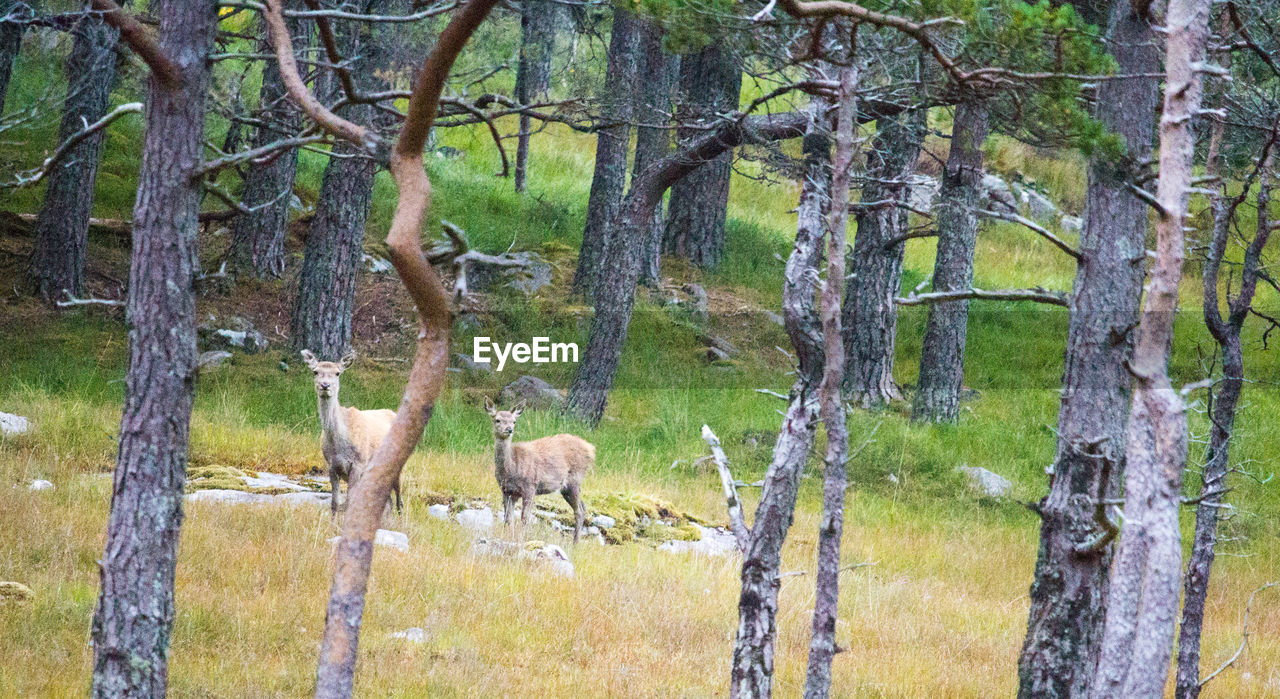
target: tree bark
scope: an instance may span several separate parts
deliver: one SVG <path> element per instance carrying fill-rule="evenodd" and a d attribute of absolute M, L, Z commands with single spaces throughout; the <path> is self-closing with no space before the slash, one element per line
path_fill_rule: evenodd
<path fill-rule="evenodd" d="M 796 240 L 784 271 L 783 298 L 784 325 L 798 357 L 798 370 L 768 471 L 742 561 L 739 615 L 732 662 L 730 696 L 736 699 L 771 697 L 777 627 L 777 609 L 780 580 L 781 550 L 793 518 L 799 481 L 813 441 L 821 403 L 815 393 L 823 374 L 823 345 L 814 293 L 832 177 L 829 128 L 825 114 L 827 103 L 816 99 L 810 106 L 804 137 L 805 171 L 799 207 Z"/>
<path fill-rule="evenodd" d="M 521 43 L 514 90 L 516 102 L 527 105 L 546 96 L 550 86 L 551 66 L 559 6 L 553 2 L 533 0 L 524 0 L 521 4 Z M 522 113 L 519 117 L 519 133 L 517 137 L 517 154 L 514 172 L 514 187 L 517 192 L 526 192 L 527 182 L 531 117 Z"/>
<path fill-rule="evenodd" d="M 725 121 L 695 141 L 687 143 L 645 171 L 633 184 L 614 220 L 609 223 L 608 245 L 599 264 L 609 274 L 602 274 L 596 293 L 595 309 L 587 346 L 570 389 L 566 412 L 592 425 L 601 419 L 620 359 L 633 309 L 636 285 L 639 278 L 641 242 L 657 204 L 670 186 L 718 154 L 745 142 L 781 140 L 803 134 L 807 117 L 803 113 L 791 112 Z"/>
<path fill-rule="evenodd" d="M 1059 415 L 1057 449 L 1048 495 L 1040 501 L 1041 533 L 1026 636 L 1019 660 L 1019 697 L 1079 697 L 1088 695 L 1099 654 L 1113 552 L 1110 545 L 1083 553 L 1077 551 L 1095 534 L 1094 501 L 1118 497 L 1125 470 L 1124 443 L 1132 381 L 1125 364 L 1131 356 L 1142 291 L 1148 218 L 1148 206 L 1125 188 L 1138 163 L 1150 157 L 1159 96 L 1159 80 L 1150 76 L 1105 81 L 1099 85 L 1096 118 L 1127 141 L 1127 156 L 1122 164 L 1100 156 L 1090 161 L 1079 263 L 1070 300 L 1070 314 Z M 1160 47 L 1150 22 L 1124 0 L 1113 4 L 1107 42 L 1120 74 L 1152 75 L 1160 70 Z"/>
<path fill-rule="evenodd" d="M 907 231 L 909 211 L 888 202 L 906 202 L 910 196 L 910 181 L 927 129 L 927 110 L 920 109 L 908 114 L 883 118 L 877 122 L 877 133 L 868 156 L 868 173 L 861 197 L 863 202 L 887 202 L 882 206 L 859 209 L 849 278 L 847 282 L 843 311 L 843 327 L 846 359 L 845 389 L 854 403 L 866 408 L 882 407 L 892 400 L 901 400 L 902 394 L 892 378 L 897 324 L 897 305 L 894 300 L 900 290 L 905 241 L 890 243 Z"/>
<path fill-rule="evenodd" d="M 1236 296 L 1228 299 L 1228 317 L 1224 319 L 1219 306 L 1219 276 L 1237 207 L 1248 193 L 1248 188 L 1229 205 L 1221 194 L 1214 197 L 1214 232 L 1203 272 L 1203 312 L 1207 326 L 1219 346 L 1222 363 L 1222 375 L 1215 394 L 1211 394 L 1211 417 L 1210 440 L 1205 453 L 1199 504 L 1197 508 L 1194 538 L 1185 576 L 1181 627 L 1179 636 L 1175 696 L 1179 699 L 1194 699 L 1200 695 L 1200 644 L 1210 572 L 1214 562 L 1218 520 L 1227 486 L 1230 441 L 1243 384 L 1244 370 L 1241 331 L 1253 302 L 1259 276 L 1260 258 L 1272 231 L 1272 221 L 1268 214 L 1271 194 L 1270 157 L 1275 142 L 1269 142 L 1261 159 L 1259 185 L 1256 202 L 1257 218 L 1254 237 L 1246 249 L 1241 270 L 1240 288 Z"/>
<path fill-rule="evenodd" d="M 1166 682 L 1179 601 L 1181 551 L 1178 515 L 1188 439 L 1185 403 L 1172 385 L 1167 371 L 1184 256 L 1184 229 L 1192 180 L 1195 137 L 1193 125 L 1202 97 L 1201 73 L 1208 40 L 1209 0 L 1170 0 L 1166 13 L 1165 90 L 1160 132 L 1159 169 L 1156 197 L 1160 207 L 1155 256 L 1130 367 L 1136 382 L 1127 433 L 1124 517 L 1111 585 L 1100 658 L 1092 692 L 1099 697 L 1159 697 Z"/>
<path fill-rule="evenodd" d="M 628 10 L 617 4 L 614 10 L 604 86 L 600 99 L 602 120 L 608 125 L 598 130 L 593 178 L 589 195 L 583 239 L 572 285 L 573 293 L 593 297 L 602 270 L 608 267 L 602 262 L 609 243 L 610 224 L 618 213 L 626 187 L 627 163 L 636 81 L 636 43 L 639 20 Z"/>
<path fill-rule="evenodd" d="M 980 198 L 983 161 L 982 145 L 988 132 L 988 109 L 982 102 L 966 101 L 956 106 L 950 149 L 941 186 L 937 218 L 938 242 L 933 281 L 934 291 L 962 290 L 971 287 L 978 218 L 976 212 Z M 963 300 L 930 305 L 923 346 L 919 380 L 912 408 L 912 420 L 918 422 L 956 422 L 962 385 L 969 301 Z"/>
<path fill-rule="evenodd" d="M 198 212 L 201 190 L 197 176 L 203 155 L 205 106 L 216 5 L 192 0 L 164 0 L 149 8 L 159 20 L 159 49 L 181 73 L 178 83 L 163 81 L 153 73 L 149 79 L 144 142 L 137 199 L 133 213 L 133 242 L 128 299 L 130 359 L 105 550 L 100 566 L 101 588 L 92 626 L 94 661 L 92 692 L 95 697 L 163 697 L 167 683 L 167 657 L 174 613 L 174 589 L 196 362 L 194 279 L 198 269 L 197 250 Z"/>
<path fill-rule="evenodd" d="M 298 149 L 288 149 L 277 153 L 260 163 L 251 164 L 241 195 L 242 204 L 253 211 L 236 216 L 233 224 L 230 257 L 231 266 L 237 270 L 251 270 L 258 278 L 282 276 L 285 264 L 285 242 L 288 230 L 290 208 L 298 158 Z M 260 147 L 297 134 L 301 120 L 296 108 L 288 101 L 278 64 L 268 60 L 263 67 L 259 100 L 258 114 L 263 123 L 257 127 L 252 147 Z M 270 43 L 264 37 L 259 44 L 259 51 L 270 51 Z M 297 34 L 300 22 L 292 21 L 289 25 L 291 33 Z"/>
<path fill-rule="evenodd" d="M 635 154 L 633 165 L 633 181 L 647 168 L 667 155 L 671 149 L 671 130 L 667 127 L 671 120 L 671 91 L 679 64 L 678 57 L 665 53 L 662 48 L 662 27 L 654 21 L 643 21 L 640 26 L 637 53 L 637 75 L 640 76 L 635 113 L 637 123 Z M 661 200 L 655 208 L 651 226 L 644 241 L 641 264 L 641 282 L 651 286 L 656 285 L 660 276 L 660 258 L 665 219 Z"/>
<path fill-rule="evenodd" d="M 3 115 L 8 86 L 11 78 L 13 65 L 20 51 L 22 39 L 26 27 L 25 23 L 13 22 L 0 22 L 0 115 Z M 15 0 L 0 0 L 0 17 L 6 16 L 13 12 L 19 3 Z"/>
<path fill-rule="evenodd" d="M 99 131 L 78 142 L 47 175 L 48 184 L 36 222 L 36 240 L 28 272 L 36 294 L 48 301 L 58 298 L 65 292 L 75 296 L 82 295 L 88 235 L 96 177 L 104 131 Z M 119 31 L 94 15 L 85 15 L 72 28 L 73 43 L 66 67 L 68 90 L 59 131 L 59 142 L 65 142 L 88 124 L 92 124 L 105 116 L 111 91 L 116 81 L 116 50 Z"/>
<path fill-rule="evenodd" d="M 672 188 L 663 248 L 669 253 L 681 256 L 701 267 L 712 267 L 720 262 L 724 254 L 724 231 L 733 159 L 732 150 L 726 150 L 702 168 L 692 173 Z M 741 66 L 737 57 L 720 43 L 713 43 L 697 53 L 682 56 L 680 64 L 679 108 L 677 113 L 678 137 L 683 141 L 700 136 L 706 123 L 738 108 L 741 86 Z"/>
<path fill-rule="evenodd" d="M 831 665 L 836 651 L 835 631 L 838 614 L 840 563 L 847 475 L 845 462 L 848 436 L 842 392 L 845 362 L 841 322 L 841 299 L 845 268 L 846 231 L 851 173 L 855 151 L 856 121 L 856 92 L 859 78 L 858 59 L 850 48 L 849 64 L 840 70 L 834 169 L 831 185 L 828 219 L 827 276 L 820 288 L 824 358 L 822 379 L 819 388 L 820 411 L 827 437 L 824 478 L 822 518 L 820 525 L 815 581 L 815 603 L 804 696 L 811 699 L 827 698 L 831 691 Z"/>

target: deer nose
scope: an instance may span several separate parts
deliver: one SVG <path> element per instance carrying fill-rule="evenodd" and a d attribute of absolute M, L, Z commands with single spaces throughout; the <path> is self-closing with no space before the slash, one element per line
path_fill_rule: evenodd
<path fill-rule="evenodd" d="M 323 390 L 325 390 L 329 389 L 330 385 L 328 382 L 323 382 L 319 384 L 319 388 Z"/>

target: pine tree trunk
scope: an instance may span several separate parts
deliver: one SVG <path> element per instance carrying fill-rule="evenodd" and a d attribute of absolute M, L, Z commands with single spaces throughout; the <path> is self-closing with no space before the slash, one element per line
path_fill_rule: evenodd
<path fill-rule="evenodd" d="M 572 285 L 573 293 L 594 297 L 597 280 L 601 275 L 602 263 L 611 230 L 610 224 L 618 213 L 626 187 L 627 163 L 636 80 L 636 52 L 638 19 L 621 5 L 615 7 L 607 60 L 605 84 L 600 98 L 602 120 L 610 125 L 598 130 L 593 178 L 589 195 L 583 239 Z"/>
<path fill-rule="evenodd" d="M 733 159 L 733 151 L 726 151 L 672 187 L 663 248 L 669 253 L 681 256 L 701 267 L 712 267 L 719 263 L 724 254 L 724 231 Z M 677 131 L 682 142 L 704 132 L 697 127 L 738 108 L 741 85 L 741 68 L 737 57 L 730 51 L 714 43 L 698 52 L 683 56 L 680 63 L 679 106 L 676 120 L 683 126 Z"/>
<path fill-rule="evenodd" d="M 133 214 L 133 241 L 128 300 L 130 356 L 105 550 L 100 565 L 101 589 L 92 624 L 94 663 L 92 694 L 96 697 L 164 697 L 167 683 L 167 658 L 174 614 L 174 589 L 196 363 L 194 278 L 198 270 L 197 241 L 200 186 L 195 177 L 203 156 L 205 107 L 216 5 L 192 0 L 164 0 L 149 7 L 159 21 L 159 46 L 181 71 L 181 84 L 166 88 L 153 75 L 149 81 L 145 133 L 137 199 Z"/>
<path fill-rule="evenodd" d="M 637 126 L 635 154 L 633 165 L 633 181 L 648 167 L 668 154 L 671 148 L 671 130 L 667 126 L 671 118 L 671 92 L 679 63 L 678 57 L 665 53 L 662 48 L 662 27 L 653 21 L 643 21 L 640 26 L 637 53 L 637 75 L 641 76 L 635 111 Z M 658 283 L 660 275 L 660 257 L 665 218 L 661 201 L 655 208 L 653 219 L 644 243 L 641 264 L 641 282 L 651 286 Z"/>
<path fill-rule="evenodd" d="M 521 104 L 529 104 L 544 97 L 550 88 L 551 62 L 554 48 L 557 17 L 559 5 L 548 1 L 524 0 L 521 4 L 521 44 L 515 84 L 515 100 Z M 514 172 L 514 186 L 517 193 L 526 191 L 527 181 L 531 120 L 528 115 L 522 113 L 519 117 L 519 133 L 517 139 L 517 154 Z"/>
<path fill-rule="evenodd" d="M 285 246 L 293 188 L 297 168 L 298 152 L 295 148 L 276 153 L 264 162 L 251 164 L 241 195 L 241 203 L 253 212 L 235 217 L 232 231 L 231 266 L 238 270 L 251 270 L 259 278 L 283 275 L 285 260 Z M 263 68 L 259 101 L 259 116 L 265 122 L 256 129 L 252 147 L 260 147 L 297 133 L 300 122 L 299 114 L 286 95 L 279 68 L 275 61 L 266 61 Z M 264 39 L 259 46 L 260 51 L 271 52 L 271 45 Z M 298 22 L 289 21 L 291 34 L 298 35 Z"/>
<path fill-rule="evenodd" d="M 1194 116 L 1199 112 L 1202 94 L 1202 73 L 1209 33 L 1210 0 L 1170 0 L 1165 17 L 1165 91 L 1160 125 L 1157 242 L 1130 367 L 1136 381 L 1126 436 L 1126 475 L 1122 527 L 1113 570 L 1099 663 L 1091 692 L 1097 697 L 1159 697 L 1166 683 L 1180 598 L 1181 564 L 1179 513 L 1188 439 L 1186 406 L 1169 378 L 1168 368 L 1185 251 L 1185 230 L 1194 163 Z"/>
<path fill-rule="evenodd" d="M 0 22 L 0 115 L 3 115 L 8 86 L 11 78 L 13 65 L 20 51 L 23 36 L 26 27 L 25 23 L 9 22 Z M 14 11 L 19 4 L 17 0 L 0 0 L 0 17 L 7 16 Z"/>
<path fill-rule="evenodd" d="M 36 222 L 36 241 L 29 267 L 29 276 L 37 294 L 48 301 L 58 299 L 66 292 L 78 296 L 83 290 L 88 231 L 101 146 L 105 134 L 101 130 L 80 142 L 47 175 L 48 184 Z M 116 76 L 116 47 L 119 32 L 91 14 L 74 24 L 72 49 L 66 67 L 68 91 L 59 131 L 59 142 L 64 142 L 87 124 L 95 122 L 105 114 Z"/>
<path fill-rule="evenodd" d="M 1084 225 L 1080 241 L 1081 257 L 1072 293 L 1059 416 L 1057 452 L 1048 494 L 1040 503 L 1041 533 L 1026 636 L 1019 661 L 1019 697 L 1079 697 L 1088 695 L 1097 662 L 1106 610 L 1113 546 L 1082 554 L 1076 550 L 1096 534 L 1093 502 L 1099 497 L 1118 498 L 1125 468 L 1124 443 L 1131 393 L 1131 377 L 1125 365 L 1132 353 L 1132 330 L 1137 322 L 1143 282 L 1149 207 L 1125 189 L 1126 171 L 1108 158 L 1097 157 L 1090 162 Z M 1097 119 L 1124 138 L 1129 148 L 1127 161 L 1135 163 L 1151 156 L 1160 82 L 1151 76 L 1103 82 L 1099 85 Z M 1107 40 L 1120 74 L 1153 74 L 1160 70 L 1158 40 L 1148 21 L 1134 13 L 1129 2 L 1115 2 Z"/>
<path fill-rule="evenodd" d="M 988 109 L 982 102 L 962 102 L 956 107 L 951 143 L 940 192 L 937 218 L 938 244 L 932 285 L 935 292 L 971 289 L 978 218 L 976 212 L 980 200 L 983 161 L 982 146 L 988 132 Z M 921 358 L 920 377 L 912 408 L 912 420 L 919 422 L 956 422 L 962 386 L 969 300 L 938 303 L 930 305 Z"/>
<path fill-rule="evenodd" d="M 897 307 L 893 300 L 900 290 L 905 241 L 888 243 L 907 231 L 909 213 L 903 208 L 887 205 L 859 210 L 849 278 L 846 285 L 843 323 L 846 359 L 845 389 L 855 403 L 865 408 L 882 407 L 890 401 L 903 398 L 892 378 L 897 324 Z M 910 196 L 910 181 L 927 128 L 927 110 L 920 109 L 909 114 L 879 119 L 868 161 L 867 181 L 862 190 L 862 202 L 906 202 Z"/>

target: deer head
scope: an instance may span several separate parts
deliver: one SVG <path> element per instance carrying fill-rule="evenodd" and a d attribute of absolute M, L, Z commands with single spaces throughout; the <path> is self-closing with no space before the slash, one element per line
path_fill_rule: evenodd
<path fill-rule="evenodd" d="M 515 424 L 525 407 L 523 400 L 510 411 L 498 411 L 492 400 L 485 396 L 485 406 L 486 410 L 493 420 L 494 436 L 500 440 L 508 439 L 513 435 Z"/>
<path fill-rule="evenodd" d="M 323 399 L 336 398 L 338 394 L 340 385 L 340 376 L 353 362 L 355 358 L 355 351 L 349 352 L 338 362 L 319 361 L 310 350 L 302 350 L 301 355 L 308 366 L 313 371 L 315 388 L 318 396 Z"/>

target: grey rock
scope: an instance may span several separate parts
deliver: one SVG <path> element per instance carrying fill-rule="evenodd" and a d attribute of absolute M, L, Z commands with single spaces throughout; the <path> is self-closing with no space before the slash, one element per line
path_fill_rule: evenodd
<path fill-rule="evenodd" d="M 705 352 L 705 356 L 708 361 L 712 362 L 729 360 L 731 357 L 728 353 L 721 349 L 716 347 L 708 347 Z"/>
<path fill-rule="evenodd" d="M 520 263 L 519 266 L 496 265 L 481 261 L 471 261 L 468 270 L 468 281 L 470 288 L 480 291 L 491 291 L 500 287 L 506 287 L 520 292 L 526 295 L 532 295 L 552 282 L 552 269 L 550 263 L 536 253 L 529 251 L 508 253 L 507 257 Z"/>
<path fill-rule="evenodd" d="M 447 520 L 449 519 L 449 506 L 442 504 L 433 504 L 428 509 L 428 514 L 433 517 L 438 519 Z"/>
<path fill-rule="evenodd" d="M 382 257 L 374 256 L 364 253 L 362 256 L 362 263 L 369 272 L 380 274 L 388 273 L 394 270 L 394 267 L 390 261 Z"/>
<path fill-rule="evenodd" d="M 785 327 L 785 320 L 781 314 L 766 310 L 764 313 L 766 320 L 780 327 Z"/>
<path fill-rule="evenodd" d="M 1061 229 L 1066 232 L 1078 233 L 1082 231 L 1083 223 L 1082 218 L 1065 214 L 1060 217 L 1059 221 Z"/>
<path fill-rule="evenodd" d="M 667 541 L 657 547 L 659 551 L 671 553 L 690 553 L 704 555 L 721 556 L 730 554 L 737 551 L 737 542 L 733 535 L 723 528 L 712 528 L 694 524 L 701 534 L 701 539 L 696 541 L 674 540 Z"/>
<path fill-rule="evenodd" d="M 523 401 L 527 409 L 558 409 L 564 405 L 565 399 L 561 393 L 544 380 L 528 375 L 523 375 L 503 388 L 500 392 L 498 398 L 499 405 L 510 407 Z"/>
<path fill-rule="evenodd" d="M 908 203 L 911 207 L 921 211 L 928 212 L 932 210 L 941 187 L 940 181 L 935 177 L 918 174 L 911 177 L 907 199 Z"/>
<path fill-rule="evenodd" d="M 199 369 L 216 369 L 221 367 L 226 361 L 232 357 L 231 353 L 224 350 L 210 350 L 200 354 L 197 361 Z"/>
<path fill-rule="evenodd" d="M 0 434 L 11 436 L 20 435 L 29 431 L 30 427 L 28 419 L 24 417 L 12 414 L 0 412 Z"/>
<path fill-rule="evenodd" d="M 250 488 L 275 488 L 301 492 L 312 492 L 310 489 L 290 479 L 287 475 L 268 472 L 258 472 L 258 476 L 242 476 L 241 478 Z"/>
<path fill-rule="evenodd" d="M 486 507 L 482 508 L 466 509 L 458 513 L 456 517 L 459 524 L 463 527 L 474 532 L 488 531 L 495 525 L 495 517 L 492 509 Z"/>
<path fill-rule="evenodd" d="M 961 466 L 956 469 L 966 476 L 971 490 L 980 496 L 997 499 L 1007 496 L 1012 488 L 1012 483 L 1006 478 L 984 468 L 976 467 Z"/>
<path fill-rule="evenodd" d="M 1058 207 L 1046 196 L 1040 192 L 1028 186 L 1019 186 L 1018 191 L 1018 197 L 1021 204 L 1025 206 L 1027 211 L 1031 218 L 1041 222 L 1054 222 L 1060 215 Z"/>
<path fill-rule="evenodd" d="M 239 349 L 250 354 L 260 353 L 268 349 L 269 344 L 265 336 L 255 328 L 249 321 L 237 316 L 228 317 L 225 323 L 218 323 L 212 315 L 208 320 L 200 325 L 197 330 L 199 339 L 205 344 L 214 347 Z"/>
<path fill-rule="evenodd" d="M 609 516 L 601 514 L 595 516 L 591 519 L 592 524 L 602 529 L 610 529 L 616 526 L 616 520 Z"/>
<path fill-rule="evenodd" d="M 423 629 L 419 627 L 413 627 L 401 631 L 388 634 L 389 639 L 405 640 L 407 642 L 417 644 L 425 643 L 428 637 L 427 632 Z"/>
<path fill-rule="evenodd" d="M 997 175 L 990 173 L 984 173 L 981 183 L 988 205 L 997 210 L 1017 211 L 1019 209 L 1018 202 L 1007 182 Z"/>
<path fill-rule="evenodd" d="M 493 369 L 493 363 L 488 361 L 482 362 L 477 362 L 471 354 L 463 353 L 455 353 L 454 357 L 455 363 L 458 367 L 466 371 L 482 373 L 490 373 Z"/>
<path fill-rule="evenodd" d="M 39 479 L 33 480 L 29 487 L 29 491 L 40 491 L 53 490 L 55 487 L 53 483 L 47 480 Z"/>
<path fill-rule="evenodd" d="M 575 567 L 562 547 L 553 544 L 549 544 L 533 550 L 522 549 L 519 554 L 520 558 L 545 566 L 552 572 L 563 577 L 570 578 L 575 577 Z"/>
<path fill-rule="evenodd" d="M 689 312 L 695 321 L 701 323 L 706 323 L 709 319 L 709 299 L 706 291 L 701 285 L 694 283 L 683 285 L 682 290 L 689 296 L 689 300 L 682 304 Z"/>

